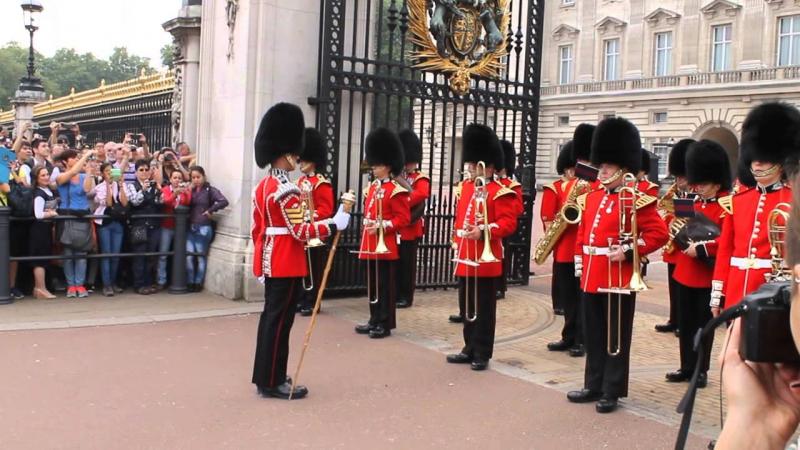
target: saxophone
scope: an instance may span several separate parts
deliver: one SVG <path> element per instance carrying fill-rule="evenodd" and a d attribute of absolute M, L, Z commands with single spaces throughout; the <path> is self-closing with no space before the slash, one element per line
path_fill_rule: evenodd
<path fill-rule="evenodd" d="M 669 240 L 664 246 L 663 249 L 664 253 L 672 253 L 675 248 L 674 239 L 678 233 L 688 221 L 688 218 L 679 218 L 674 216 L 675 212 L 674 199 L 678 192 L 677 183 L 673 183 L 662 198 L 657 202 L 657 209 L 661 212 L 663 216 L 672 215 L 672 218 L 668 224 Z"/>
<path fill-rule="evenodd" d="M 566 202 L 555 219 L 542 238 L 537 242 L 532 260 L 539 265 L 543 264 L 552 251 L 556 243 L 569 225 L 577 224 L 581 219 L 583 209 L 577 202 L 577 198 L 590 190 L 590 183 L 580 178 L 571 191 Z"/>

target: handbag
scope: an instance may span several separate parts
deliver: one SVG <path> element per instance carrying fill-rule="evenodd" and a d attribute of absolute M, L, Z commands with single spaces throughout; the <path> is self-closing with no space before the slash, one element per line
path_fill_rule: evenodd
<path fill-rule="evenodd" d="M 72 249 L 78 252 L 89 252 L 93 247 L 92 223 L 88 220 L 74 219 L 63 220 L 59 237 L 59 242 L 64 246 Z M 67 197 L 67 210 L 71 210 L 70 205 L 71 196 L 68 192 Z"/>
<path fill-rule="evenodd" d="M 105 208 L 105 214 L 111 217 L 103 219 L 103 225 L 107 225 L 110 223 L 115 221 L 120 222 L 125 222 L 128 212 L 128 208 L 122 205 L 119 201 L 119 195 L 117 192 L 117 197 L 112 199 L 112 206 Z"/>
<path fill-rule="evenodd" d="M 10 190 L 7 196 L 8 204 L 11 208 L 11 215 L 15 217 L 22 217 L 29 218 L 34 215 L 33 205 L 34 201 L 34 188 L 30 187 L 26 187 L 15 181 L 9 182 Z"/>
<path fill-rule="evenodd" d="M 720 227 L 703 214 L 695 214 L 678 233 L 674 239 L 675 244 L 682 250 L 686 249 L 693 243 L 706 242 L 715 240 L 721 233 Z M 713 268 L 715 261 L 715 257 L 704 255 L 698 255 L 698 260 Z"/>

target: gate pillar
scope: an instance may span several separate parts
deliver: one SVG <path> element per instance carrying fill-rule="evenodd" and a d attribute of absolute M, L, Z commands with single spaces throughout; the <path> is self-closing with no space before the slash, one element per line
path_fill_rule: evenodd
<path fill-rule="evenodd" d="M 172 127 L 172 137 L 171 141 L 174 148 L 178 142 L 187 142 L 193 150 L 197 148 L 197 134 L 200 62 L 200 46 L 202 7 L 199 3 L 195 4 L 185 2 L 178 16 L 162 25 L 163 29 L 173 35 L 173 43 L 175 82 L 171 117 Z"/>

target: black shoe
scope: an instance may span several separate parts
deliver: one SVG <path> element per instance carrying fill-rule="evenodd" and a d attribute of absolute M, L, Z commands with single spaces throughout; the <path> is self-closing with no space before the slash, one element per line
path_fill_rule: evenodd
<path fill-rule="evenodd" d="M 708 373 L 704 372 L 699 375 L 698 380 L 696 384 L 698 389 L 699 388 L 703 388 L 707 387 L 708 379 L 707 374 Z"/>
<path fill-rule="evenodd" d="M 366 324 L 360 324 L 355 326 L 355 332 L 358 334 L 369 334 L 370 332 L 373 328 L 373 326 L 368 323 Z"/>
<path fill-rule="evenodd" d="M 305 317 L 310 316 L 312 315 L 313 309 L 311 308 L 302 308 L 300 311 L 300 315 Z"/>
<path fill-rule="evenodd" d="M 291 391 L 291 384 L 287 381 L 277 386 L 270 388 L 258 386 L 258 393 L 263 397 L 272 398 L 289 399 Z M 308 394 L 308 390 L 305 386 L 297 385 L 291 398 L 294 399 L 300 399 L 304 397 Z"/>
<path fill-rule="evenodd" d="M 582 344 L 579 344 L 575 345 L 569 349 L 569 356 L 574 357 L 581 357 L 585 356 L 585 349 L 583 345 Z"/>
<path fill-rule="evenodd" d="M 481 371 L 486 370 L 486 369 L 488 365 L 488 361 L 486 360 L 480 360 L 476 359 L 471 362 L 471 369 L 475 371 Z"/>
<path fill-rule="evenodd" d="M 410 307 L 411 306 L 410 303 L 409 304 L 407 300 L 398 300 L 395 305 L 397 309 L 398 308 L 401 309 Z"/>
<path fill-rule="evenodd" d="M 382 326 L 378 325 L 369 331 L 369 337 L 374 339 L 378 339 L 390 336 L 392 332 L 388 329 L 386 329 Z"/>
<path fill-rule="evenodd" d="M 505 297 L 505 291 L 497 291 L 496 294 L 496 299 L 504 299 Z"/>
<path fill-rule="evenodd" d="M 465 364 L 470 363 L 474 360 L 472 357 L 462 352 L 459 353 L 447 355 L 446 360 L 448 363 L 457 364 Z"/>
<path fill-rule="evenodd" d="M 665 376 L 667 382 L 677 383 L 689 381 L 691 377 L 691 373 L 687 371 L 681 370 L 679 370 L 672 372 L 667 373 Z"/>
<path fill-rule="evenodd" d="M 24 294 L 17 288 L 13 288 L 10 290 L 10 294 L 12 298 L 16 299 L 20 299 L 24 298 Z"/>
<path fill-rule="evenodd" d="M 461 315 L 455 314 L 454 315 L 450 315 L 448 319 L 450 323 L 461 323 L 463 322 L 463 318 Z"/>
<path fill-rule="evenodd" d="M 618 399 L 615 397 L 608 397 L 604 396 L 596 403 L 596 411 L 599 413 L 608 413 L 612 412 L 616 410 L 618 406 Z"/>
<path fill-rule="evenodd" d="M 558 309 L 554 309 L 554 315 L 563 316 L 564 314 L 564 310 L 560 308 L 556 308 Z"/>
<path fill-rule="evenodd" d="M 663 324 L 659 324 L 655 325 L 655 331 L 662 333 L 673 332 L 677 329 L 676 325 L 668 321 L 669 322 L 667 322 Z"/>
<path fill-rule="evenodd" d="M 570 402 L 577 403 L 586 403 L 596 401 L 602 397 L 602 393 L 589 390 L 590 389 L 580 389 L 582 390 L 568 392 L 567 397 Z"/>
<path fill-rule="evenodd" d="M 560 341 L 551 342 L 547 344 L 547 349 L 550 351 L 565 351 L 571 348 L 573 344 L 569 342 L 562 340 L 558 340 Z"/>

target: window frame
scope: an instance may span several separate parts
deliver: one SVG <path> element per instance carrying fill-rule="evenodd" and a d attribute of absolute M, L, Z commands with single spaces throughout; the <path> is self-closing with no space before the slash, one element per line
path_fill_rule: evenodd
<path fill-rule="evenodd" d="M 792 57 L 794 50 L 793 37 L 798 39 L 797 45 L 800 47 L 800 31 L 792 31 L 796 22 L 800 22 L 800 14 L 792 14 L 783 16 L 777 18 L 776 29 L 777 34 L 776 47 L 776 67 L 783 67 L 796 65 L 800 65 L 800 54 L 798 54 L 798 61 L 795 61 Z M 782 48 L 781 43 L 784 37 L 789 37 L 788 62 L 784 64 L 781 63 Z M 786 19 L 791 20 L 789 32 L 784 34 L 781 30 L 781 25 Z"/>
<path fill-rule="evenodd" d="M 603 47 L 603 65 L 602 69 L 603 81 L 615 81 L 620 79 L 621 65 L 621 41 L 620 37 L 612 37 L 614 38 L 604 39 L 602 43 Z M 613 74 L 609 78 L 609 57 L 613 56 L 614 60 Z M 609 46 L 612 42 L 616 42 L 616 53 L 608 53 Z"/>
<path fill-rule="evenodd" d="M 574 59 L 574 46 L 572 43 L 558 46 L 558 59 L 559 63 L 558 68 L 558 85 L 565 85 L 573 83 Z M 564 60 L 563 51 L 567 49 L 569 50 L 569 58 Z M 564 63 L 567 62 L 567 67 L 566 82 L 564 76 Z"/>
<path fill-rule="evenodd" d="M 733 23 L 729 22 L 727 23 L 716 24 L 711 26 L 711 47 L 710 72 L 722 72 L 732 70 L 733 64 Z M 724 50 L 724 55 L 723 68 L 716 67 L 717 47 L 721 45 Z M 728 29 L 727 33 L 722 41 L 716 41 L 716 31 L 719 29 Z"/>
<path fill-rule="evenodd" d="M 664 31 L 655 32 L 653 38 L 653 76 L 658 77 L 671 75 L 672 61 L 672 52 L 674 48 L 674 34 L 672 30 L 666 30 Z M 665 66 L 663 72 L 665 73 L 659 73 L 660 63 L 660 52 L 664 51 L 666 57 Z M 667 36 L 669 37 L 667 46 L 663 47 L 659 47 L 659 36 Z"/>
<path fill-rule="evenodd" d="M 664 142 L 656 142 L 651 145 L 651 152 L 659 156 L 658 165 L 658 179 L 661 180 L 668 178 L 668 156 L 672 146 L 671 144 Z"/>

